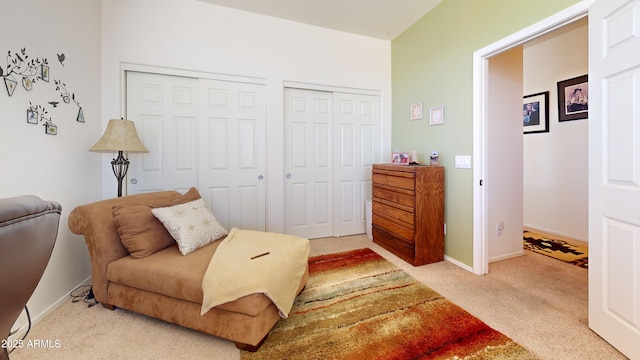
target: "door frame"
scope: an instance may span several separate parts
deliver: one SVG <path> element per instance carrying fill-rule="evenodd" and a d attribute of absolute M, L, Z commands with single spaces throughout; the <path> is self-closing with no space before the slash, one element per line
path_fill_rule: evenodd
<path fill-rule="evenodd" d="M 487 156 L 489 121 L 490 116 L 487 96 L 489 76 L 488 66 L 489 58 L 578 20 L 588 16 L 588 10 L 594 0 L 584 0 L 543 20 L 485 47 L 474 52 L 473 57 L 473 161 L 474 165 L 473 170 L 473 265 L 472 269 L 475 274 L 482 275 L 488 273 L 489 263 L 489 237 L 488 232 L 491 227 L 487 222 L 489 217 L 487 203 L 487 186 L 483 186 L 484 181 L 491 180 L 485 178 L 491 164 Z"/>

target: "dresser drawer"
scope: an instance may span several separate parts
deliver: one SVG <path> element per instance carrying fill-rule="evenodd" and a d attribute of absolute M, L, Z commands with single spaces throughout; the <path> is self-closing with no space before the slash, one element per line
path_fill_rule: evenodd
<path fill-rule="evenodd" d="M 380 228 L 374 225 L 372 231 L 373 239 L 374 243 L 375 243 L 390 251 L 409 263 L 414 264 L 415 254 L 415 248 L 414 244 L 406 242 L 402 240 Z"/>
<path fill-rule="evenodd" d="M 392 220 L 397 220 L 402 222 L 408 227 L 414 227 L 414 219 L 415 217 L 413 212 L 408 211 L 392 206 L 374 200 L 372 203 L 372 213 L 377 214 L 385 218 Z"/>
<path fill-rule="evenodd" d="M 387 231 L 405 239 L 410 242 L 414 242 L 415 230 L 413 226 L 409 227 L 401 225 L 400 222 L 388 219 L 376 214 L 373 214 L 372 219 L 374 224 L 380 228 L 387 230 Z"/>
<path fill-rule="evenodd" d="M 415 183 L 414 179 L 413 174 L 407 174 L 410 176 L 396 176 L 380 172 L 374 171 L 372 177 L 373 184 L 376 185 L 378 184 L 383 185 L 395 187 L 403 189 L 411 190 L 415 190 Z"/>
<path fill-rule="evenodd" d="M 403 193 L 387 189 L 374 185 L 372 189 L 372 194 L 374 198 L 377 198 L 411 208 L 415 208 L 415 197 L 412 192 L 408 193 Z"/>

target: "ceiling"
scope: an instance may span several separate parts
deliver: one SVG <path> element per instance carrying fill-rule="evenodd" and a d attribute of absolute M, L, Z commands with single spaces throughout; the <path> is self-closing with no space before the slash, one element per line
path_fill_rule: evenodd
<path fill-rule="evenodd" d="M 294 21 L 331 29 L 387 40 L 392 40 L 438 5 L 443 0 L 284 0 L 200 0 L 208 3 Z"/>

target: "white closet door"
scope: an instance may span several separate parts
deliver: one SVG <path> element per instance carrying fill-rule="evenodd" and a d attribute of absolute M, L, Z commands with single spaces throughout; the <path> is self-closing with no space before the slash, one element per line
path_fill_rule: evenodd
<path fill-rule="evenodd" d="M 266 106 L 264 85 L 241 82 L 204 79 L 136 72 L 127 72 L 127 117 L 135 123 L 141 140 L 150 152 L 145 154 L 130 154 L 128 194 L 165 190 L 185 190 L 196 187 L 223 226 L 257 230 L 266 230 L 265 164 L 266 160 L 265 137 Z"/>
<path fill-rule="evenodd" d="M 351 235 L 365 233 L 366 200 L 371 197 L 371 172 L 372 164 L 379 161 L 379 120 L 379 96 L 285 88 L 285 228 L 287 233 L 310 238 Z"/>
<path fill-rule="evenodd" d="M 208 202 L 221 224 L 229 229 L 233 227 L 264 231 L 266 227 L 265 164 L 266 160 L 265 147 L 265 90 L 263 85 L 224 81 L 201 79 L 200 84 L 200 157 L 199 186 L 201 194 Z"/>
<path fill-rule="evenodd" d="M 338 236 L 365 233 L 365 201 L 371 197 L 371 178 L 372 164 L 379 161 L 379 96 L 363 95 L 335 92 L 333 96 L 333 147 L 334 151 L 333 160 L 333 224 L 334 228 L 333 235 Z"/>
<path fill-rule="evenodd" d="M 135 123 L 139 137 L 149 152 L 144 154 L 128 154 L 131 162 L 128 174 L 127 195 L 162 190 L 185 190 L 198 185 L 198 142 L 197 138 L 198 126 L 198 79 L 190 78 L 135 72 L 127 72 L 127 118 Z"/>
<path fill-rule="evenodd" d="M 284 136 L 285 142 L 285 232 L 289 234 L 310 238 L 326 237 L 332 235 L 332 166 L 331 93 L 290 88 L 285 88 L 284 118 L 285 122 Z"/>

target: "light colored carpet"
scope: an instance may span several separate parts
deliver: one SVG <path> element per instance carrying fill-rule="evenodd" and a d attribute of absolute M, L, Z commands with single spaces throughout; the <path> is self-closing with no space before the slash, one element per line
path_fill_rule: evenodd
<path fill-rule="evenodd" d="M 478 276 L 445 261 L 415 268 L 372 242 L 364 235 L 338 238 L 318 239 L 311 241 L 311 256 L 369 247 L 417 279 L 544 359 L 626 359 L 622 355 L 589 329 L 587 325 L 588 307 L 587 270 L 531 252 L 517 258 L 491 263 L 489 275 Z M 68 301 L 33 327 L 26 340 L 59 340 L 59 347 L 24 347 L 11 353 L 11 360 L 73 359 L 208 359 L 239 360 L 239 352 L 231 342 L 122 310 L 110 311 L 98 306 L 87 308 L 86 304 Z"/>

